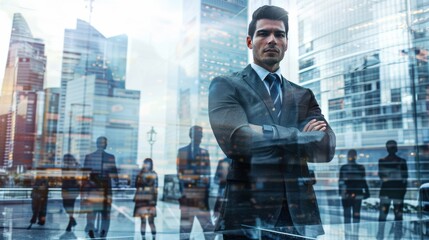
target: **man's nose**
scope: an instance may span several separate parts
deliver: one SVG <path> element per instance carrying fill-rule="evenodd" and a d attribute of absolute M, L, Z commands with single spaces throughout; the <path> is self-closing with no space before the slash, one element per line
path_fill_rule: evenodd
<path fill-rule="evenodd" d="M 269 35 L 268 38 L 268 43 L 271 44 L 276 44 L 276 38 L 274 34 L 275 33 L 273 33 Z"/>

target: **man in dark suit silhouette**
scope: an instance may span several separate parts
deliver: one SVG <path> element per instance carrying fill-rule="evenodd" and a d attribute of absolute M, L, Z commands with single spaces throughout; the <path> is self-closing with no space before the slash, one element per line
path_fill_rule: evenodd
<path fill-rule="evenodd" d="M 335 147 L 335 135 L 324 118 L 312 91 L 288 81 L 281 74 L 279 65 L 287 49 L 288 15 L 284 9 L 273 6 L 263 6 L 253 13 L 247 37 L 247 47 L 252 50 L 254 62 L 241 71 L 228 76 L 220 76 L 213 79 L 209 89 L 209 116 L 212 129 L 219 144 L 226 155 L 232 159 L 225 192 L 226 202 L 222 205 L 215 229 L 224 232 L 223 239 L 248 239 L 258 238 L 257 233 L 253 230 L 255 226 L 280 231 L 290 236 L 302 235 L 315 237 L 324 233 L 322 226 L 315 194 L 307 162 L 328 162 L 333 158 Z M 281 236 L 263 231 L 262 239 L 279 239 Z"/>
<path fill-rule="evenodd" d="M 370 195 L 368 186 L 365 178 L 366 178 L 365 168 L 363 165 L 356 163 L 357 156 L 357 152 L 354 148 L 348 151 L 347 158 L 347 163 L 341 166 L 339 176 L 339 193 L 341 197 L 343 209 L 344 222 L 345 226 L 345 238 L 349 239 L 353 237 L 353 235 L 359 235 L 359 230 L 360 214 L 362 202 L 363 199 L 367 199 Z M 352 225 L 350 224 L 352 219 L 354 224 Z"/>
<path fill-rule="evenodd" d="M 406 160 L 396 155 L 397 151 L 398 151 L 397 142 L 393 140 L 386 141 L 386 147 L 388 154 L 386 157 L 379 159 L 378 166 L 379 170 L 378 174 L 381 181 L 381 186 L 379 195 L 380 199 L 379 224 L 379 230 L 377 234 L 377 239 L 383 239 L 384 235 L 385 222 L 388 214 L 391 203 L 393 204 L 394 212 L 394 218 L 395 222 L 392 226 L 392 230 L 394 230 L 394 238 L 399 240 L 402 236 L 402 227 L 403 213 L 404 197 L 406 192 L 408 175 L 408 169 Z"/>
<path fill-rule="evenodd" d="M 110 215 L 112 200 L 112 180 L 117 183 L 117 169 L 114 155 L 105 152 L 107 145 L 107 137 L 97 137 L 97 150 L 85 156 L 84 168 L 89 169 L 90 173 L 89 179 L 83 184 L 83 195 L 86 196 L 83 209 L 86 209 L 87 213 L 87 223 L 85 230 L 91 238 L 95 237 L 97 231 L 95 227 L 95 220 L 98 214 L 101 219 L 101 225 L 99 235 L 102 239 L 106 237 L 110 226 Z"/>
<path fill-rule="evenodd" d="M 208 150 L 199 147 L 203 136 L 203 129 L 199 126 L 191 126 L 189 133 L 192 142 L 188 145 L 179 149 L 177 159 L 177 170 L 182 197 L 179 200 L 181 213 L 180 224 L 180 229 L 181 239 L 189 239 L 192 228 L 194 217 L 197 217 L 204 231 L 209 233 L 205 235 L 209 238 L 213 238 L 213 226 L 209 206 L 210 174 L 210 162 Z"/>

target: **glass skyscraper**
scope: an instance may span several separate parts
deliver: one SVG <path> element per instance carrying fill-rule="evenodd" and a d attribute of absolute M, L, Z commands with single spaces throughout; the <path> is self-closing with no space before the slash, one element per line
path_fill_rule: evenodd
<path fill-rule="evenodd" d="M 26 21 L 20 13 L 14 13 L 13 22 L 5 73 L 0 101 L 0 166 L 11 168 L 12 167 L 29 168 L 33 166 L 34 148 L 34 144 L 36 136 L 36 122 L 37 92 L 42 91 L 45 77 L 46 58 L 45 53 L 45 43 L 40 39 L 34 38 Z"/>
<path fill-rule="evenodd" d="M 38 92 L 38 98 L 36 123 L 37 129 L 35 144 L 36 144 L 35 152 L 35 156 L 33 162 L 33 166 L 38 167 L 53 167 L 55 163 L 56 142 L 59 113 L 58 110 L 59 104 L 60 88 L 47 88 L 42 91 Z"/>
<path fill-rule="evenodd" d="M 102 229 L 108 238 L 161 239 L 258 238 L 263 239 L 304 238 L 317 239 L 427 239 L 429 232 L 429 0 L 173 0 L 148 2 L 111 0 L 107 1 L 79 0 L 45 1 L 0 0 L 0 57 L 6 64 L 0 99 L 0 224 L 0 239 L 43 239 L 103 237 Z M 227 135 L 239 145 L 231 145 L 233 161 L 228 162 L 213 135 L 208 116 L 208 88 L 213 78 L 243 70 L 253 59 L 253 53 L 246 45 L 247 29 L 253 13 L 264 4 L 278 6 L 289 12 L 288 48 L 280 65 L 282 77 L 312 91 L 324 115 L 336 135 L 334 158 L 329 162 L 312 162 L 321 159 L 314 144 L 286 144 L 289 134 L 281 128 L 274 142 L 264 141 L 252 144 L 241 157 L 239 135 Z M 112 174 L 111 191 L 97 181 L 86 181 L 89 172 L 84 163 L 85 156 L 96 149 L 96 140 L 100 135 L 108 138 L 106 152 L 114 154 L 119 175 L 118 182 Z M 280 22 L 262 21 L 254 44 L 282 45 L 277 27 Z M 209 151 L 211 169 L 208 177 L 206 154 L 195 146 L 189 151 L 177 151 L 191 142 L 189 131 L 194 124 L 204 128 L 200 147 Z M 309 98 L 293 101 L 287 85 L 283 84 L 284 114 L 293 116 L 296 109 L 306 109 Z M 299 110 L 297 118 L 280 125 L 291 128 L 305 115 L 317 108 L 313 104 L 308 112 Z M 91 212 L 98 216 L 96 229 L 91 231 Z M 246 108 L 250 123 L 259 109 Z M 398 152 L 392 147 L 387 151 L 389 139 L 398 142 Z M 238 231 L 229 231 L 227 224 L 236 222 Z M 38 214 L 36 223 L 29 227 L 30 216 Z M 152 170 L 145 158 L 153 157 Z M 245 96 L 237 87 L 237 96 Z M 146 217 L 152 231 L 147 231 Z M 104 220 L 111 220 L 107 230 Z M 102 167 L 107 161 L 97 161 Z M 213 233 L 212 224 L 219 230 Z"/>
<path fill-rule="evenodd" d="M 349 149 L 357 149 L 360 163 L 365 165 L 369 185 L 373 196 L 378 196 L 380 181 L 378 174 L 378 160 L 387 155 L 385 145 L 388 140 L 396 140 L 399 146 L 398 155 L 407 160 L 409 174 L 406 200 L 416 200 L 420 184 L 428 181 L 429 177 L 425 172 L 425 158 L 418 151 L 428 145 L 428 106 L 427 93 L 428 79 L 427 50 L 428 36 L 426 32 L 429 1 L 410 1 L 392 0 L 352 1 L 297 1 L 299 44 L 299 83 L 303 86 L 312 89 L 337 137 L 337 157 L 329 164 L 315 164 L 316 174 L 321 184 L 315 186 L 322 189 L 330 199 L 337 192 L 339 167 L 347 162 L 346 154 Z"/>
<path fill-rule="evenodd" d="M 127 61 L 128 38 L 124 35 L 107 38 L 85 21 L 77 20 L 76 29 L 65 29 L 60 104 L 60 114 L 57 139 L 57 164 L 61 164 L 61 158 L 66 153 L 72 153 L 82 164 L 86 154 L 96 149 L 95 140 L 100 136 L 108 137 L 108 144 L 107 151 L 113 153 L 116 157 L 117 165 L 135 165 L 137 161 L 138 134 L 140 99 L 140 92 L 125 89 L 125 77 Z"/>
<path fill-rule="evenodd" d="M 202 141 L 202 145 L 209 150 L 211 159 L 219 159 L 224 157 L 212 133 L 208 120 L 208 88 L 212 78 L 219 75 L 232 73 L 243 69 L 248 63 L 247 48 L 245 44 L 247 33 L 247 0 L 220 1 L 212 0 L 199 0 L 197 1 L 184 1 L 183 26 L 184 30 L 182 39 L 179 45 L 179 80 L 178 89 L 179 138 L 178 145 L 183 146 L 189 143 L 189 128 L 193 125 L 200 125 L 204 130 L 204 136 Z"/>

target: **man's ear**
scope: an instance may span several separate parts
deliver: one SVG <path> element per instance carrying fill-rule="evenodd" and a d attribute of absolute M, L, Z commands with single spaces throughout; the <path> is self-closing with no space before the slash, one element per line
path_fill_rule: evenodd
<path fill-rule="evenodd" d="M 252 42 L 252 40 L 250 36 L 247 36 L 246 41 L 247 46 L 249 49 L 253 49 Z"/>

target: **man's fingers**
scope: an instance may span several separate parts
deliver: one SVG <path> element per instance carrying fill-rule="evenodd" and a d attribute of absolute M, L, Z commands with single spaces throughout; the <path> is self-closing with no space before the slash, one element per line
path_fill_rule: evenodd
<path fill-rule="evenodd" d="M 316 122 L 316 119 L 312 119 L 311 121 L 306 124 L 303 130 L 304 132 L 311 131 L 311 125 Z"/>
<path fill-rule="evenodd" d="M 322 129 L 326 127 L 326 124 L 324 122 L 320 122 L 320 120 L 317 125 L 314 126 L 313 131 L 323 131 Z"/>
<path fill-rule="evenodd" d="M 303 130 L 304 132 L 317 131 L 322 131 L 326 130 L 326 123 L 323 121 L 318 121 L 314 119 L 312 120 L 306 124 Z"/>

